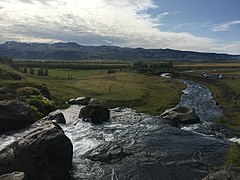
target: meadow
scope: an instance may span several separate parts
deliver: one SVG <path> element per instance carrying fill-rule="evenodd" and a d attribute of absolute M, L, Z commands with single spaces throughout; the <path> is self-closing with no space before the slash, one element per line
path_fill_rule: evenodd
<path fill-rule="evenodd" d="M 40 76 L 17 72 L 19 74 L 24 78 L 20 81 L 12 80 L 0 80 L 1 86 L 12 84 L 25 84 L 32 85 L 30 84 L 45 86 L 49 89 L 53 96 L 63 99 L 64 101 L 81 96 L 90 97 L 99 99 L 101 103 L 110 108 L 117 107 L 127 107 L 132 108 L 138 111 L 155 115 L 160 115 L 163 111 L 176 105 L 180 99 L 182 91 L 186 86 L 176 80 L 162 78 L 159 76 L 140 74 L 128 69 L 121 70 L 117 69 L 111 74 L 107 73 L 108 69 L 87 70 L 59 68 L 57 69 L 48 69 L 48 76 Z M 12 68 L 11 71 L 15 71 Z"/>

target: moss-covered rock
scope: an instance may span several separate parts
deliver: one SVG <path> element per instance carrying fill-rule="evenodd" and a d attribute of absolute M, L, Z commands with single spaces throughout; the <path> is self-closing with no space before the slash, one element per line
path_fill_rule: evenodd
<path fill-rule="evenodd" d="M 33 87 L 20 87 L 22 88 L 18 88 L 16 91 L 17 94 L 21 96 L 27 97 L 31 96 L 35 95 L 33 96 L 40 95 L 41 94 L 39 90 L 37 88 Z"/>
<path fill-rule="evenodd" d="M 44 116 L 55 110 L 55 108 L 54 101 L 49 100 L 49 99 L 42 96 L 32 96 L 27 99 L 28 103 L 32 106 L 32 109 L 37 111 L 39 116 Z"/>

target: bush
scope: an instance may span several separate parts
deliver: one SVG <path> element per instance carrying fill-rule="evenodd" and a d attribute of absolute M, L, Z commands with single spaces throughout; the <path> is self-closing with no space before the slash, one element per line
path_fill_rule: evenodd
<path fill-rule="evenodd" d="M 112 69 L 108 69 L 107 72 L 107 74 L 112 74 L 116 72 Z"/>
<path fill-rule="evenodd" d="M 17 89 L 16 93 L 21 96 L 28 97 L 33 95 L 37 96 L 35 95 L 40 95 L 40 91 L 36 88 L 32 87 L 22 87 L 18 89 Z"/>

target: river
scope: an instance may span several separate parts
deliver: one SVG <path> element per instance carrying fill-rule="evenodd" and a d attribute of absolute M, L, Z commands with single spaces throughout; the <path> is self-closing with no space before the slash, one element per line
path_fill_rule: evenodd
<path fill-rule="evenodd" d="M 230 142 L 226 139 L 217 137 L 214 133 L 209 133 L 209 128 L 215 119 L 221 115 L 221 110 L 216 104 L 209 89 L 206 87 L 190 81 L 184 81 L 187 85 L 179 105 L 194 106 L 201 122 L 197 125 L 176 127 L 170 125 L 158 117 L 135 112 L 134 110 L 126 108 L 119 108 L 111 109 L 111 117 L 110 121 L 101 125 L 93 125 L 89 123 L 83 122 L 78 117 L 81 106 L 74 105 L 64 110 L 59 110 L 64 113 L 67 123 L 66 125 L 61 125 L 65 133 L 71 140 L 74 146 L 73 163 L 73 168 L 71 172 L 71 179 L 78 180 L 82 179 L 91 180 L 97 179 L 108 180 L 157 180 L 161 179 L 166 180 L 186 180 L 201 179 L 207 175 L 214 167 L 219 166 L 224 163 L 225 156 L 230 146 Z M 27 133 L 27 131 L 22 131 L 12 134 L 0 135 L 0 149 L 16 139 Z"/>

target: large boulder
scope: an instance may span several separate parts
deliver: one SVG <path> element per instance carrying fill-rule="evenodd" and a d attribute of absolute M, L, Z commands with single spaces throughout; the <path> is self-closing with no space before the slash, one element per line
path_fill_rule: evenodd
<path fill-rule="evenodd" d="M 108 121 L 110 117 L 110 112 L 108 108 L 107 110 L 107 108 L 100 105 L 89 105 L 84 107 L 80 110 L 79 118 L 80 117 L 81 119 L 82 117 L 84 121 L 89 121 L 93 123 L 94 124 L 99 124 L 105 121 Z"/>
<path fill-rule="evenodd" d="M 72 163 L 73 147 L 71 142 L 67 136 L 64 133 L 60 126 L 55 123 L 49 122 L 33 130 L 28 134 L 21 139 L 14 142 L 6 147 L 0 151 L 0 175 L 16 171 L 20 171 L 25 173 L 29 179 L 40 180 L 47 180 L 60 179 L 64 177 L 72 167 Z"/>
<path fill-rule="evenodd" d="M 0 180 L 27 180 L 27 178 L 24 172 L 15 172 L 6 174 L 0 176 Z"/>
<path fill-rule="evenodd" d="M 30 124 L 34 123 L 37 119 L 33 116 L 31 109 L 31 107 L 25 102 L 17 100 L 9 100 L 5 101 L 0 101 L 0 133 L 10 130 L 15 130 L 23 128 Z"/>
<path fill-rule="evenodd" d="M 196 114 L 194 107 L 179 107 L 181 106 L 173 108 L 167 110 L 163 113 L 161 114 L 161 118 L 169 120 L 171 120 L 182 123 L 189 124 L 195 124 L 200 122 L 200 120 L 198 116 Z"/>
<path fill-rule="evenodd" d="M 66 124 L 66 120 L 62 112 L 51 112 L 49 115 L 42 119 L 44 120 L 48 120 L 53 121 L 54 120 L 58 123 Z"/>

